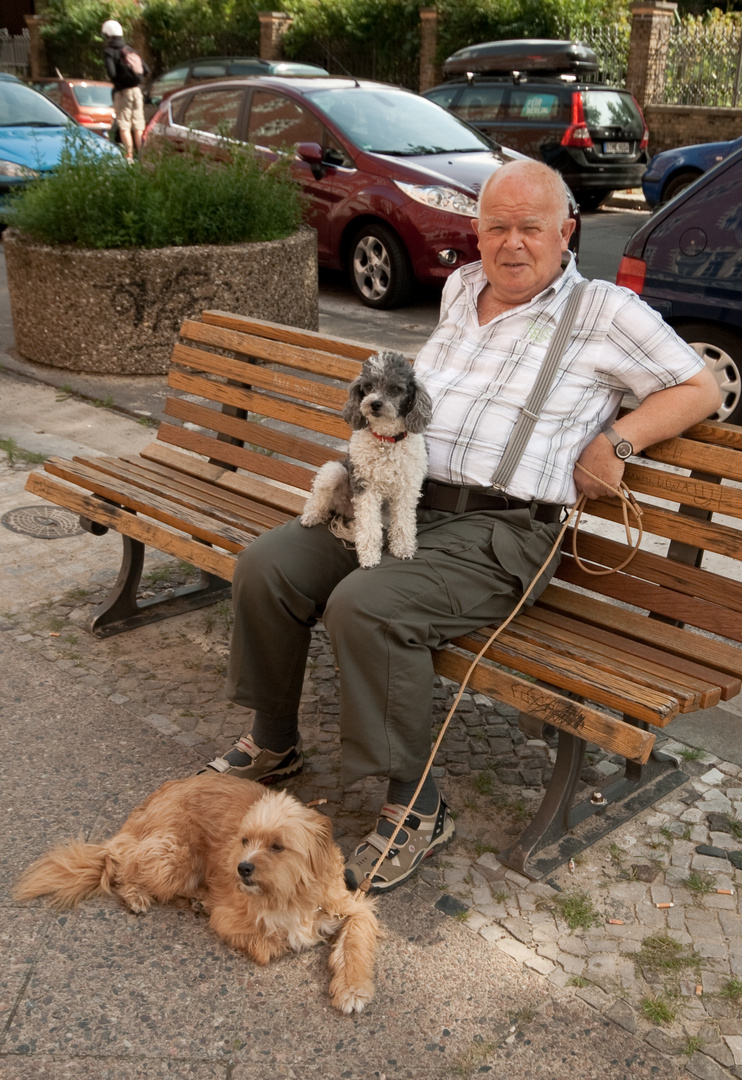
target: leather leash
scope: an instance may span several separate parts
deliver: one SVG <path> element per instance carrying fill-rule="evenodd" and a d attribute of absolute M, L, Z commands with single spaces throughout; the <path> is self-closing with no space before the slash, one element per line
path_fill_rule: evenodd
<path fill-rule="evenodd" d="M 369 892 L 372 887 L 372 878 L 389 853 L 424 784 L 451 719 L 457 708 L 473 672 L 490 645 L 517 615 L 560 545 L 566 530 L 574 518 L 575 523 L 572 545 L 573 555 L 578 565 L 585 573 L 595 576 L 601 576 L 617 572 L 627 566 L 636 553 L 643 537 L 642 510 L 629 488 L 621 481 L 618 488 L 612 488 L 578 463 L 577 467 L 610 490 L 621 502 L 624 524 L 630 551 L 626 558 L 616 567 L 599 570 L 593 570 L 585 566 L 577 552 L 577 531 L 588 499 L 583 493 L 572 508 L 562 525 L 555 541 L 546 558 L 514 608 L 504 621 L 498 625 L 474 658 L 460 684 L 459 690 L 437 736 L 421 779 L 403 815 L 397 824 L 374 868 L 355 890 L 354 899 L 358 898 L 359 894 Z M 638 533 L 636 542 L 632 543 L 629 522 L 629 514 L 633 515 Z"/>

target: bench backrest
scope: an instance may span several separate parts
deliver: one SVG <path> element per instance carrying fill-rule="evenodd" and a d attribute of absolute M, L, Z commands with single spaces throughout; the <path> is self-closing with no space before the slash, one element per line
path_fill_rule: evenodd
<path fill-rule="evenodd" d="M 362 361 L 376 350 L 369 346 L 216 311 L 205 311 L 201 322 L 186 320 L 173 355 L 168 385 L 188 397 L 168 397 L 165 413 L 179 424 L 162 423 L 157 440 L 202 455 L 219 468 L 240 471 L 243 490 L 285 515 L 299 513 L 316 469 L 327 460 L 343 457 L 348 430 L 341 416 L 348 384 L 357 375 Z M 540 603 L 558 618 L 574 618 L 606 626 L 604 597 L 616 601 L 615 627 L 638 638 L 670 648 L 679 623 L 699 628 L 699 657 L 710 657 L 737 676 L 742 675 L 741 649 L 719 642 L 717 635 L 733 642 L 742 640 L 742 430 L 706 421 L 680 437 L 655 445 L 627 466 L 625 480 L 642 504 L 645 535 L 641 550 L 623 572 L 597 577 L 586 574 L 572 558 L 570 535 L 565 538 L 563 559 L 554 583 L 548 587 Z M 588 504 L 589 519 L 579 533 L 578 552 L 583 562 L 595 568 L 619 565 L 628 550 L 616 499 L 599 499 Z"/>

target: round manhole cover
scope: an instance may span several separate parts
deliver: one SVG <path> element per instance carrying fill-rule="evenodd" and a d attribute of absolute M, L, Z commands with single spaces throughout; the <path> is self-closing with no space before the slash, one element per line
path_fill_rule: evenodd
<path fill-rule="evenodd" d="M 55 539 L 75 535 L 84 532 L 79 523 L 79 516 L 71 511 L 51 506 L 34 505 L 14 509 L 7 512 L 0 519 L 0 523 L 11 531 L 41 539 Z"/>

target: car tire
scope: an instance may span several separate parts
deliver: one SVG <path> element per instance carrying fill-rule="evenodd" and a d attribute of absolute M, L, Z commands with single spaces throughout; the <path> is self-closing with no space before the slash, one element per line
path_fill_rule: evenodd
<path fill-rule="evenodd" d="M 385 309 L 403 305 L 410 299 L 414 279 L 409 258 L 402 242 L 394 231 L 382 224 L 373 223 L 363 226 L 354 236 L 349 249 L 348 268 L 352 288 L 363 304 L 372 308 Z"/>
<path fill-rule="evenodd" d="M 595 190 L 588 190 L 575 193 L 575 197 L 579 205 L 581 211 L 588 212 L 597 210 L 602 203 L 610 194 L 610 190 L 600 189 Z"/>
<path fill-rule="evenodd" d="M 727 330 L 710 324 L 700 323 L 687 323 L 676 328 L 678 333 L 705 361 L 715 376 L 723 397 L 721 407 L 709 418 L 735 424 L 742 424 L 742 338 Z"/>
<path fill-rule="evenodd" d="M 664 187 L 661 194 L 661 204 L 664 204 L 681 192 L 697 179 L 703 173 L 693 170 L 686 170 L 673 176 Z"/>

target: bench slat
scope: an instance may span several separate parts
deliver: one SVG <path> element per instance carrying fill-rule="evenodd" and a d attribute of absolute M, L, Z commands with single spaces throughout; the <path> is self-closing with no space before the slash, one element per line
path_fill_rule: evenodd
<path fill-rule="evenodd" d="M 700 548 L 738 560 L 742 560 L 742 533 L 737 529 L 685 515 L 677 511 L 667 510 L 640 503 L 643 514 L 642 520 L 644 531 L 668 539 L 675 539 L 696 548 Z M 614 522 L 624 523 L 619 501 L 611 497 L 587 502 L 586 513 Z"/>
<path fill-rule="evenodd" d="M 742 623 L 738 614 L 696 598 L 685 596 L 630 576 L 624 572 L 601 577 L 601 593 L 621 602 L 640 607 L 657 615 L 687 623 L 698 628 L 738 641 L 742 641 Z M 559 579 L 585 589 L 591 589 L 595 579 L 580 569 L 571 557 L 564 555 L 557 572 Z"/>
<path fill-rule="evenodd" d="M 175 529 L 179 529 L 209 544 L 237 553 L 258 533 L 263 531 L 258 525 L 248 529 L 236 527 L 227 523 L 217 523 L 205 515 L 171 503 L 158 495 L 149 493 L 146 500 L 139 488 L 121 480 L 115 486 L 102 474 L 81 464 L 52 458 L 45 465 L 47 472 L 84 488 L 92 493 Z"/>
<path fill-rule="evenodd" d="M 655 741 L 655 735 L 570 699 L 485 663 L 480 663 L 469 678 L 469 686 L 473 689 L 515 707 L 531 716 L 599 745 L 612 753 L 617 753 L 630 760 L 645 763 L 648 759 Z M 439 675 L 461 683 L 473 658 L 449 649 L 437 651 L 434 655 L 434 668 Z"/>
<path fill-rule="evenodd" d="M 247 497 L 254 498 L 265 505 L 273 507 L 294 516 L 302 512 L 306 499 L 280 484 L 275 485 L 205 461 L 200 458 L 185 454 L 161 443 L 155 442 L 148 445 L 141 453 L 141 457 L 151 463 L 157 463 L 186 475 L 202 479 L 206 482 Z"/>
<path fill-rule="evenodd" d="M 168 398 L 166 407 L 168 416 L 199 426 L 206 431 L 214 431 L 254 446 L 259 446 L 276 454 L 318 467 L 330 460 L 340 460 L 345 456 L 345 452 L 289 434 L 276 428 L 254 423 L 180 398 Z M 212 456 L 218 453 L 222 444 L 214 438 L 215 445 Z"/>
<path fill-rule="evenodd" d="M 243 315 L 239 315 L 214 309 L 202 312 L 202 323 L 224 327 L 244 333 L 253 334 L 289 344 L 330 353 L 361 361 L 365 360 L 378 350 L 368 344 L 340 338 L 330 337 L 320 332 L 299 329 L 273 323 Z"/>
<path fill-rule="evenodd" d="M 265 393 L 259 393 L 224 384 L 220 384 L 172 370 L 169 382 L 171 387 L 192 395 L 256 413 L 284 423 L 347 441 L 348 435 L 348 426 L 339 415 L 319 408 L 315 409 L 273 397 Z"/>
<path fill-rule="evenodd" d="M 145 492 L 160 495 L 174 503 L 202 513 L 218 521 L 244 528 L 252 523 L 268 530 L 288 520 L 288 516 L 255 501 L 227 492 L 215 491 L 213 485 L 207 485 L 162 468 L 146 468 L 137 463 L 124 459 L 104 458 L 86 459 L 76 456 L 73 460 L 93 470 L 99 471 L 116 480 L 122 480 L 135 485 Z"/>
<path fill-rule="evenodd" d="M 340 412 L 347 400 L 347 388 L 337 387 L 325 382 L 305 380 L 260 364 L 248 363 L 179 344 L 175 344 L 172 361 L 194 370 L 220 376 L 240 382 L 247 386 L 264 388 L 276 393 Z"/>
<path fill-rule="evenodd" d="M 359 361 L 338 356 L 334 350 L 322 351 L 317 349 L 297 347 L 291 344 L 233 331 L 202 323 L 186 320 L 180 330 L 180 336 L 186 340 L 234 352 L 238 354 L 324 376 L 348 383 L 358 375 L 361 366 Z M 366 355 L 371 355 L 375 350 L 371 349 Z"/>
<path fill-rule="evenodd" d="M 738 450 L 742 450 L 742 428 L 717 421 L 704 420 L 689 429 L 683 434 L 685 438 L 727 447 Z"/>
<path fill-rule="evenodd" d="M 655 468 L 631 464 L 625 470 L 624 481 L 633 492 L 652 496 L 682 505 L 692 505 L 711 512 L 742 519 L 742 490 L 710 481 L 705 481 Z"/>
<path fill-rule="evenodd" d="M 54 504 L 59 505 L 170 555 L 188 562 L 192 565 L 231 582 L 237 557 L 216 550 L 207 545 L 173 532 L 165 527 L 109 504 L 94 495 L 87 495 L 80 490 L 54 480 L 48 473 L 34 472 L 29 475 L 26 489 Z"/>
<path fill-rule="evenodd" d="M 202 455 L 228 465 L 232 465 L 261 477 L 266 477 L 308 492 L 314 475 L 313 471 L 301 467 L 227 442 L 218 442 L 214 439 L 184 428 L 162 423 L 158 432 L 158 440 Z"/>
<path fill-rule="evenodd" d="M 580 636 L 594 648 L 596 644 L 604 647 L 608 656 L 618 652 L 635 657 L 637 662 L 657 663 L 669 670 L 680 672 L 696 679 L 699 685 L 719 686 L 723 700 L 729 700 L 742 691 L 742 680 L 716 668 L 704 666 L 686 657 L 681 657 L 631 639 L 622 634 L 602 630 L 595 626 L 546 609 L 537 604 L 518 616 L 513 625 L 519 626 L 522 622 L 549 630 L 553 633 L 563 632 Z"/>
<path fill-rule="evenodd" d="M 676 562 L 665 556 L 648 551 L 638 550 L 623 573 L 632 577 L 641 578 L 674 591 L 706 600 L 726 609 L 742 613 L 742 583 L 700 568 Z M 577 542 L 577 553 L 582 560 L 604 566 L 617 566 L 627 554 L 627 548 L 625 544 L 580 529 Z M 568 555 L 572 554 L 573 529 L 568 531 L 562 548 Z M 595 578 L 591 589 L 597 592 L 601 591 L 600 578 Z"/>
<path fill-rule="evenodd" d="M 721 669 L 736 677 L 742 677 L 742 650 L 718 640 L 713 640 L 658 621 L 648 619 L 645 615 L 608 603 L 601 599 L 550 582 L 538 600 L 540 606 L 584 620 L 600 628 L 617 632 L 644 643 L 661 647 L 681 657 L 687 657 Z"/>
<path fill-rule="evenodd" d="M 579 631 L 569 631 L 547 626 L 526 618 L 514 620 L 500 639 L 517 653 L 525 641 L 543 650 L 587 664 L 597 672 L 605 671 L 640 686 L 646 686 L 678 698 L 681 713 L 717 705 L 721 698 L 720 686 L 668 668 L 660 662 L 641 662 L 620 648 L 610 649 L 592 641 Z"/>
<path fill-rule="evenodd" d="M 488 659 L 549 683 L 611 708 L 628 713 L 635 719 L 663 727 L 679 713 L 680 705 L 676 696 L 650 687 L 640 687 L 612 672 L 598 670 L 589 664 L 564 656 L 557 656 L 547 648 L 541 648 L 521 639 L 514 647 L 504 644 L 500 637 L 489 647 L 485 654 Z M 487 639 L 487 632 L 476 632 L 454 639 L 454 644 L 476 654 Z"/>
<path fill-rule="evenodd" d="M 733 449 L 728 446 L 721 446 L 699 443 L 689 439 L 680 437 L 658 443 L 642 452 L 648 459 L 698 472 L 702 472 L 736 481 L 742 481 L 742 455 L 738 449 Z"/>

